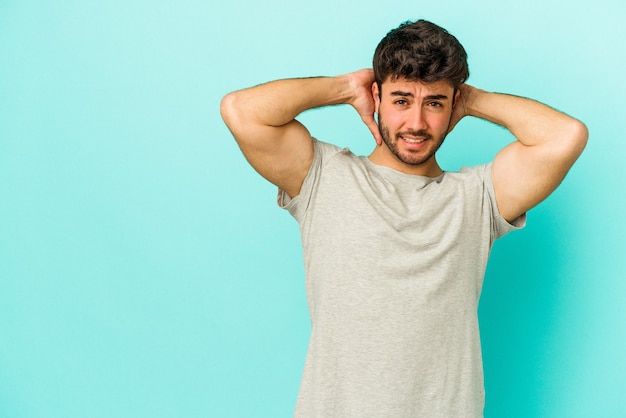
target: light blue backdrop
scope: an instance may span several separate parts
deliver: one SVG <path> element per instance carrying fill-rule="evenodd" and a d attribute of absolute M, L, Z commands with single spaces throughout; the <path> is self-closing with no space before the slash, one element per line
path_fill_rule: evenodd
<path fill-rule="evenodd" d="M 487 389 L 486 417 L 626 417 L 626 247 L 624 236 L 626 131 L 624 127 L 626 8 L 620 0 L 574 1 L 333 1 L 165 1 L 161 0 L 69 1 L 0 0 L 0 417 L 286 417 L 292 414 L 310 330 L 296 222 L 275 206 L 275 189 L 249 168 L 219 117 L 219 98 L 232 90 L 283 77 L 338 74 L 369 66 L 374 46 L 387 31 L 406 19 L 426 18 L 446 27 L 463 41 L 470 56 L 471 85 L 536 98 L 584 120 L 592 133 L 587 150 L 556 193 L 529 214 L 528 228 L 503 238 L 493 249 L 480 308 Z M 487 161 L 511 138 L 504 130 L 480 121 L 466 119 L 448 139 L 439 159 L 447 170 Z M 367 131 L 349 107 L 308 112 L 302 118 L 316 137 L 368 154 L 374 145 Z"/>

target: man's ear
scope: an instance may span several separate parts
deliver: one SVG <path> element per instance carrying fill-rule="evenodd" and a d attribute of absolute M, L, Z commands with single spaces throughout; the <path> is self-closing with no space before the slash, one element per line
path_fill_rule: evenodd
<path fill-rule="evenodd" d="M 378 114 L 379 113 L 380 99 L 380 94 L 379 87 L 377 82 L 373 82 L 372 87 L 372 94 L 374 101 L 375 105 L 375 109 L 374 112 Z"/>
<path fill-rule="evenodd" d="M 453 108 L 459 102 L 461 91 L 460 93 L 460 88 L 458 90 L 457 88 L 454 95 L 453 104 Z"/>

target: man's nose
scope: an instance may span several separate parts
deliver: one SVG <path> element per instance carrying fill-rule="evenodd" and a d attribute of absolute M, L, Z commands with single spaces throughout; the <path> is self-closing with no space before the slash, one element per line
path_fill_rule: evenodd
<path fill-rule="evenodd" d="M 424 109 L 420 106 L 417 106 L 410 110 L 406 124 L 407 129 L 414 131 L 426 130 L 427 126 L 424 113 Z"/>

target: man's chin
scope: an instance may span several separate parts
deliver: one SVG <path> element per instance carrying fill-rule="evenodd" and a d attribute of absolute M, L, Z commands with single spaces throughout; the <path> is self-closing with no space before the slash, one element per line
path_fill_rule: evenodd
<path fill-rule="evenodd" d="M 429 161 L 433 158 L 434 154 L 426 155 L 419 155 L 418 153 L 406 152 L 401 152 L 403 153 L 396 154 L 396 158 L 401 162 L 408 165 L 415 166 L 423 165 Z"/>

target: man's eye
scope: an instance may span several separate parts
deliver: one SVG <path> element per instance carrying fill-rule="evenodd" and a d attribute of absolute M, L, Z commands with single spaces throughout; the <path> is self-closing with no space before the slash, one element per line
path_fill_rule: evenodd
<path fill-rule="evenodd" d="M 407 101 L 403 99 L 398 99 L 400 100 L 396 100 L 395 103 L 399 105 L 406 105 L 407 103 Z"/>
<path fill-rule="evenodd" d="M 439 102 L 431 102 L 430 101 L 429 106 L 436 107 L 442 107 L 443 105 Z"/>

